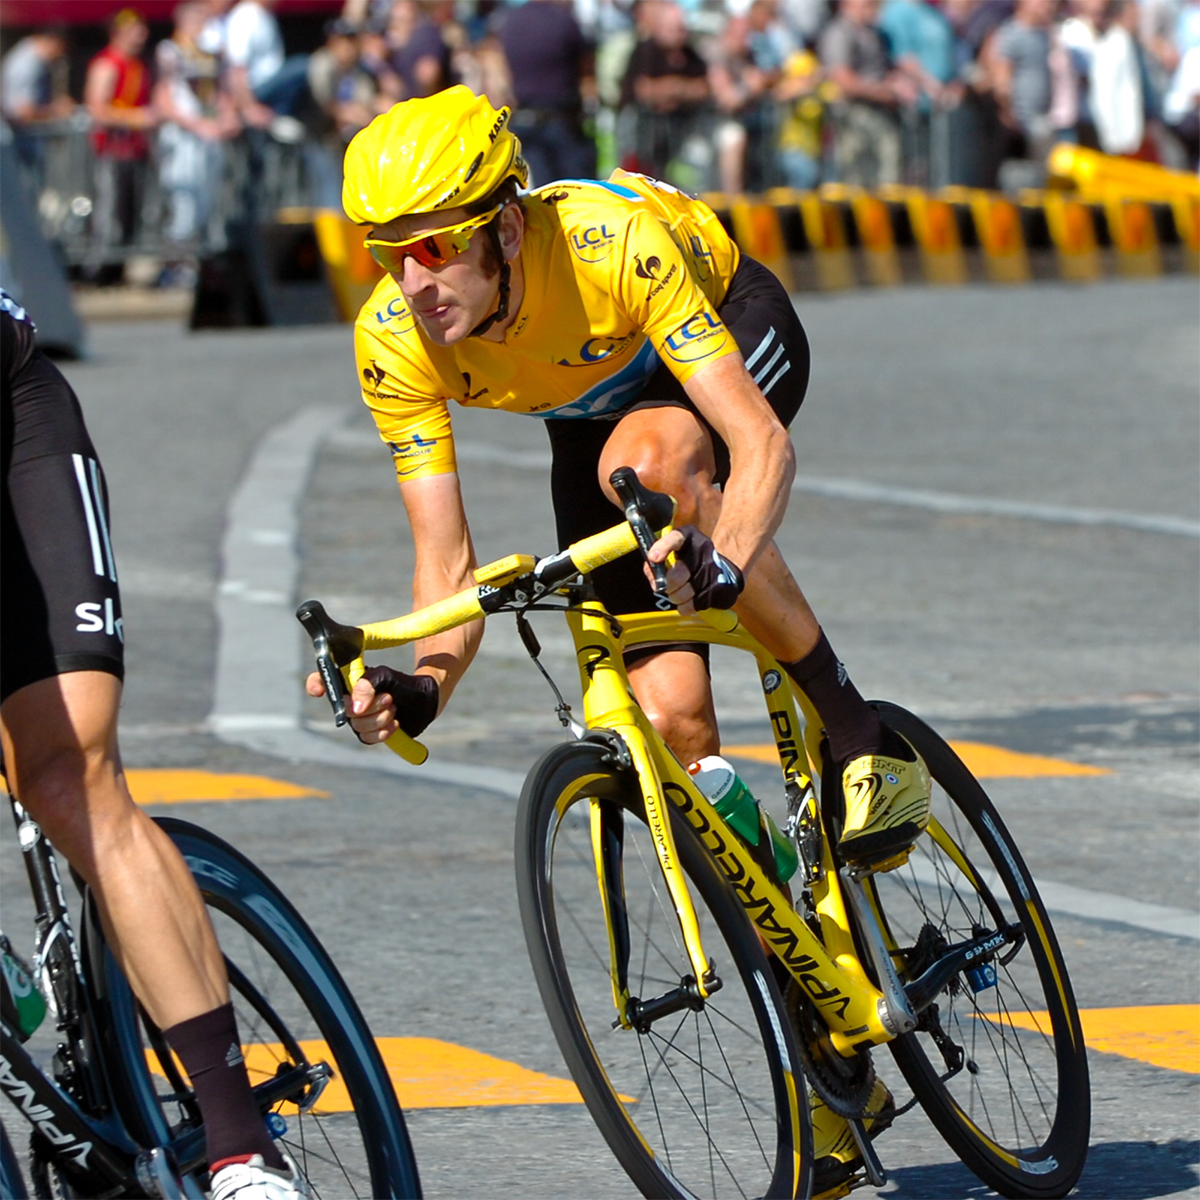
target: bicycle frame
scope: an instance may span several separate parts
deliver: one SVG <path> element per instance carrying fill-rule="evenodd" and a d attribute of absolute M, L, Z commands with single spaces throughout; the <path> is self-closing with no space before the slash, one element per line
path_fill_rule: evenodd
<path fill-rule="evenodd" d="M 589 730 L 608 730 L 622 738 L 636 772 L 660 864 L 677 915 L 701 996 L 706 996 L 709 962 L 704 952 L 692 902 L 677 862 L 674 841 L 663 802 L 672 805 L 696 832 L 720 866 L 761 936 L 819 1009 L 836 1048 L 844 1054 L 893 1039 L 896 1031 L 888 1024 L 886 997 L 865 974 L 854 941 L 853 927 L 828 846 L 823 851 L 821 883 L 813 889 L 824 945 L 799 915 L 785 892 L 769 879 L 668 748 L 634 699 L 622 657 L 625 648 L 662 642 L 695 641 L 730 646 L 755 656 L 785 779 L 803 788 L 811 782 L 806 768 L 815 757 L 819 725 L 802 693 L 794 693 L 807 710 L 803 738 L 791 687 L 776 661 L 728 613 L 719 625 L 670 613 L 646 613 L 620 617 L 621 637 L 616 636 L 608 613 L 594 600 L 566 614 L 575 642 L 583 696 L 584 723 Z M 613 944 L 614 993 L 621 1023 L 629 1025 L 628 996 L 618 980 L 618 949 Z M 615 895 L 615 883 L 605 878 L 604 858 L 596 855 L 601 895 Z"/>

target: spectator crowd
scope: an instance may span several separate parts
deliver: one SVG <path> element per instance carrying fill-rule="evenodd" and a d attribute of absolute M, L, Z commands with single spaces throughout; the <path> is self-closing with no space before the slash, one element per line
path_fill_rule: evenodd
<path fill-rule="evenodd" d="M 1003 186 L 1033 182 L 1049 148 L 1059 140 L 1194 171 L 1200 154 L 1200 0 L 346 0 L 314 51 L 290 54 L 275 0 L 185 0 L 174 11 L 173 31 L 151 48 L 147 22 L 131 7 L 112 19 L 107 46 L 88 63 L 79 102 L 65 88 L 69 32 L 61 27 L 31 31 L 13 45 L 0 64 L 0 100 L 24 179 L 35 194 L 43 183 L 48 140 L 67 122 L 86 123 L 91 154 L 88 273 L 102 282 L 137 232 L 148 182 L 156 184 L 160 238 L 170 273 L 183 271 L 205 238 L 234 147 L 243 158 L 242 197 L 251 212 L 273 147 L 293 146 L 310 203 L 337 206 L 342 149 L 358 130 L 394 103 L 460 82 L 513 109 L 513 127 L 523 141 L 535 183 L 603 174 L 616 165 L 657 176 L 692 191 L 761 192 L 776 186 L 811 188 L 821 183 Z"/>

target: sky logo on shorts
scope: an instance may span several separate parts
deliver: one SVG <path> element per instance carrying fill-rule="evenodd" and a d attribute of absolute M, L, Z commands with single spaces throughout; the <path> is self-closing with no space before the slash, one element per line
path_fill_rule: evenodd
<path fill-rule="evenodd" d="M 572 249 L 577 258 L 586 263 L 598 263 L 608 256 L 615 239 L 615 234 L 609 231 L 606 225 L 602 224 L 571 234 L 570 241 Z"/>
<path fill-rule="evenodd" d="M 664 345 L 665 352 L 672 361 L 683 364 L 689 364 L 701 361 L 725 348 L 728 342 L 728 332 L 722 322 L 711 312 L 705 311 L 692 316 L 667 338 Z"/>

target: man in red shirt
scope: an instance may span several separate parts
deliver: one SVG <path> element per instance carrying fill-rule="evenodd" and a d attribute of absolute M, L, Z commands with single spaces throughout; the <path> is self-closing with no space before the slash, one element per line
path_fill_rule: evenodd
<path fill-rule="evenodd" d="M 148 131 L 157 124 L 157 115 L 152 105 L 150 71 L 140 57 L 148 36 L 148 27 L 136 11 L 124 8 L 111 19 L 109 44 L 89 63 L 84 88 L 84 103 L 94 123 L 91 138 L 95 159 L 93 225 L 93 245 L 88 266 L 92 280 L 102 283 L 118 282 L 123 275 L 123 261 L 117 250 L 133 241 L 142 207 L 149 154 Z"/>

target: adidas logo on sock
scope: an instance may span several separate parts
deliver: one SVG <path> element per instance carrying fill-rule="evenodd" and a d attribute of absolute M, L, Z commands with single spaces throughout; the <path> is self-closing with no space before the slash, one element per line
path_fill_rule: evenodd
<path fill-rule="evenodd" d="M 227 1067 L 232 1068 L 242 1064 L 244 1059 L 240 1046 L 235 1043 L 231 1043 L 225 1057 Z"/>

